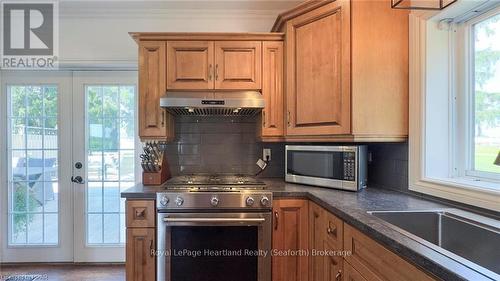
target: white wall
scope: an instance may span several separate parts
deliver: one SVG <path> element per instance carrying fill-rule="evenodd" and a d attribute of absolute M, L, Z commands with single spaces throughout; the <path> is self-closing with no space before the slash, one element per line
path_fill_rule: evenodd
<path fill-rule="evenodd" d="M 137 46 L 127 32 L 148 31 L 181 32 L 268 32 L 271 28 L 278 13 L 286 9 L 274 10 L 265 9 L 257 10 L 237 9 L 233 7 L 229 9 L 185 9 L 155 8 L 147 7 L 147 3 L 142 7 L 126 7 L 125 3 L 116 4 L 118 8 L 112 8 L 108 5 L 104 8 L 94 7 L 85 9 L 74 7 L 67 7 L 62 3 L 60 9 L 60 24 L 59 47 L 60 66 L 73 68 L 117 67 L 126 68 L 135 67 L 137 58 Z M 293 7 L 298 1 L 287 1 L 284 6 Z"/>

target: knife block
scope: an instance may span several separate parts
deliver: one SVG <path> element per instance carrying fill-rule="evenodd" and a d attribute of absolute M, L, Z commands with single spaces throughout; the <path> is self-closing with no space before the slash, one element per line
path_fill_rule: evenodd
<path fill-rule="evenodd" d="M 171 174 L 168 163 L 167 158 L 165 155 L 163 155 L 161 167 L 160 171 L 156 172 L 147 172 L 143 171 L 142 178 L 143 185 L 161 185 L 169 179 L 171 178 Z"/>

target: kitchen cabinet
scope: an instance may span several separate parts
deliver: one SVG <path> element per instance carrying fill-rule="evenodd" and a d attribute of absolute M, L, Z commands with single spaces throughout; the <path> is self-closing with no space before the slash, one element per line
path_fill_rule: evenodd
<path fill-rule="evenodd" d="M 273 249 L 279 253 L 272 256 L 272 281 L 308 281 L 308 256 L 303 252 L 308 250 L 308 242 L 309 244 L 308 231 L 309 227 L 308 222 L 308 201 L 296 199 L 283 199 L 273 201 L 273 235 L 272 239 Z M 283 255 L 278 254 L 283 252 Z M 296 253 L 289 253 L 293 251 Z"/>
<path fill-rule="evenodd" d="M 214 42 L 210 41 L 169 41 L 166 43 L 167 47 L 167 89 L 213 89 L 214 85 L 214 79 L 213 75 L 214 69 Z"/>
<path fill-rule="evenodd" d="M 286 80 L 285 141 L 406 141 L 408 133 L 408 11 L 391 9 L 390 0 L 374 1 L 360 1 L 338 0 L 336 1 L 308 1 L 291 10 L 281 14 L 271 31 L 286 31 L 285 66 Z"/>
<path fill-rule="evenodd" d="M 348 263 L 345 263 L 343 268 L 344 272 L 343 280 L 346 281 L 368 281 L 368 280 L 364 278 L 361 274 Z"/>
<path fill-rule="evenodd" d="M 154 200 L 127 200 L 126 203 L 126 265 L 126 281 L 148 281 L 156 279 L 156 257 L 153 251 L 156 247 L 156 212 Z"/>
<path fill-rule="evenodd" d="M 342 277 L 343 257 L 333 255 L 334 252 L 340 252 L 343 248 L 343 221 L 338 218 L 311 201 L 309 204 L 309 222 L 310 226 L 309 231 L 311 255 L 310 258 L 310 265 L 309 280 L 320 281 L 341 280 Z M 322 255 L 314 254 L 313 251 L 327 253 L 330 255 Z"/>
<path fill-rule="evenodd" d="M 262 77 L 262 92 L 265 102 L 265 107 L 262 111 L 260 122 L 259 135 L 262 140 L 273 140 L 278 141 L 283 140 L 284 128 L 284 117 L 283 112 L 284 108 L 283 85 L 283 42 L 263 42 Z"/>
<path fill-rule="evenodd" d="M 215 89 L 238 90 L 257 90 L 261 89 L 262 54 L 262 42 L 258 41 L 217 41 L 215 44 Z"/>
<path fill-rule="evenodd" d="M 166 73 L 165 42 L 157 41 L 139 42 L 139 103 L 138 108 L 139 130 L 139 135 L 141 139 L 157 139 L 168 140 L 173 139 L 173 117 L 160 107 L 160 97 L 165 94 L 166 84 L 165 77 Z"/>
<path fill-rule="evenodd" d="M 261 89 L 262 53 L 262 41 L 167 41 L 167 89 L 180 90 L 209 90 L 213 89 L 230 90 L 256 90 Z"/>
<path fill-rule="evenodd" d="M 347 224 L 344 224 L 344 249 L 352 254 L 346 256 L 345 260 L 354 269 L 366 280 L 392 280 L 396 281 L 409 280 L 435 280 L 435 279 L 387 249 L 359 231 Z M 360 279 L 357 273 L 351 273 L 352 278 L 356 280 Z"/>

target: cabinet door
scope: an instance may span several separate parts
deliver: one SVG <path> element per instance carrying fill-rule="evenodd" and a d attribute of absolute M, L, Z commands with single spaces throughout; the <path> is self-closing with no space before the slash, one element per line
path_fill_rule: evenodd
<path fill-rule="evenodd" d="M 343 263 L 343 257 L 341 256 L 328 255 L 323 257 L 324 259 L 324 279 L 320 280 L 329 281 L 342 281 Z M 336 246 L 332 245 L 326 240 L 324 240 L 324 249 L 328 252 L 338 251 L 339 250 Z"/>
<path fill-rule="evenodd" d="M 309 231 L 310 247 L 311 251 L 317 250 L 318 251 L 324 251 L 324 246 L 323 242 L 324 238 L 325 214 L 322 208 L 317 205 L 313 203 L 309 203 Z M 310 269 L 309 280 L 314 281 L 323 281 L 325 272 L 324 268 L 325 266 L 324 262 L 324 258 L 320 255 L 311 255 L 310 260 Z"/>
<path fill-rule="evenodd" d="M 155 256 L 152 250 L 154 250 L 156 246 L 155 235 L 155 228 L 128 228 L 127 231 L 126 256 L 126 281 L 147 281 L 156 280 Z"/>
<path fill-rule="evenodd" d="M 286 134 L 292 136 L 319 136 L 343 134 L 349 134 L 351 130 L 350 118 L 351 114 L 350 71 L 350 8 L 348 0 L 338 0 L 295 18 L 287 22 L 286 38 L 287 54 L 287 125 Z"/>
<path fill-rule="evenodd" d="M 165 42 L 140 42 L 139 47 L 139 136 L 144 139 L 153 138 L 169 138 L 173 136 L 170 133 L 172 128 L 168 128 L 168 121 L 170 117 L 160 106 L 160 98 L 165 92 L 165 88 L 166 84 L 165 80 L 166 70 L 165 47 Z"/>
<path fill-rule="evenodd" d="M 274 219 L 273 224 L 273 249 L 284 252 L 287 251 L 293 251 L 297 253 L 296 255 L 286 255 L 280 256 L 274 255 L 272 259 L 272 277 L 273 281 L 308 281 L 308 257 L 303 251 L 308 251 L 308 200 L 303 200 L 287 199 L 285 200 L 275 200 L 273 210 Z"/>
<path fill-rule="evenodd" d="M 263 57 L 262 61 L 263 65 L 262 70 L 262 94 L 265 100 L 265 107 L 262 112 L 262 137 L 279 137 L 284 135 L 284 119 L 283 112 L 284 108 L 283 101 L 284 101 L 283 94 L 283 42 L 269 42 L 263 42 Z"/>
<path fill-rule="evenodd" d="M 261 59 L 262 45 L 261 41 L 220 41 L 215 43 L 215 58 L 216 62 L 215 69 L 215 89 L 242 89 L 244 90 L 261 89 L 261 69 L 262 63 Z"/>
<path fill-rule="evenodd" d="M 214 42 L 210 41 L 169 41 L 167 44 L 167 89 L 187 89 L 194 90 L 199 89 L 201 90 L 214 88 Z"/>

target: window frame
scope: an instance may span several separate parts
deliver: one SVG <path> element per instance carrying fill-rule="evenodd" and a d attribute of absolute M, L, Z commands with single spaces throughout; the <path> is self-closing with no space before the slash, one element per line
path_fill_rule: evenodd
<path fill-rule="evenodd" d="M 500 211 L 500 182 L 480 180 L 464 174 L 468 164 L 465 155 L 459 148 L 469 141 L 464 137 L 470 125 L 460 121 L 468 111 L 464 107 L 467 103 L 463 102 L 466 91 L 467 83 L 457 83 L 466 81 L 462 70 L 468 66 L 463 54 L 471 47 L 455 44 L 456 40 L 463 40 L 464 33 L 456 32 L 459 28 L 450 19 L 459 19 L 464 22 L 477 15 L 478 4 L 483 11 L 489 10 L 497 3 L 462 1 L 443 11 L 413 11 L 409 17 L 409 70 L 410 74 L 409 115 L 409 190 L 491 210 Z"/>
<path fill-rule="evenodd" d="M 474 62 L 475 54 L 475 36 L 474 29 L 475 25 L 496 16 L 500 16 L 500 6 L 482 13 L 466 21 L 459 32 L 463 32 L 465 42 L 459 40 L 456 44 L 463 44 L 465 47 L 464 61 L 465 59 L 464 68 L 458 70 L 464 72 L 466 79 L 463 81 L 467 103 L 465 108 L 464 119 L 462 123 L 468 126 L 465 131 L 467 135 L 466 141 L 465 160 L 466 158 L 464 173 L 465 176 L 480 181 L 487 181 L 500 182 L 500 173 L 496 173 L 484 171 L 475 170 L 475 146 L 474 148 L 475 140 L 475 66 Z"/>

